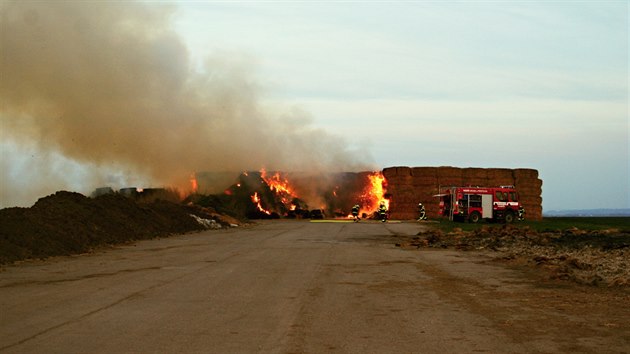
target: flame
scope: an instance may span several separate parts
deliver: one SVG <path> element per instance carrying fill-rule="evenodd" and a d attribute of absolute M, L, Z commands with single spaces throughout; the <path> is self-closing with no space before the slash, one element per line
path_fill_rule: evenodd
<path fill-rule="evenodd" d="M 384 203 L 386 208 L 389 210 L 389 200 L 384 197 L 387 184 L 385 177 L 383 176 L 381 172 L 373 172 L 368 175 L 368 182 L 359 198 L 361 207 L 360 214 L 366 213 L 370 214 L 378 210 L 381 203 Z"/>
<path fill-rule="evenodd" d="M 194 173 L 192 173 L 190 177 L 191 188 L 191 192 L 193 193 L 197 193 L 198 189 L 198 182 L 196 178 L 196 174 Z"/>
<path fill-rule="evenodd" d="M 278 197 L 279 197 L 283 204 L 287 205 L 291 202 L 293 198 L 297 198 L 297 195 L 286 178 L 282 178 L 279 172 L 276 172 L 273 176 L 269 177 L 265 168 L 260 169 L 261 177 L 269 187 L 271 191 L 274 191 Z"/>
<path fill-rule="evenodd" d="M 262 208 L 260 199 L 257 192 L 255 192 L 254 195 L 251 196 L 252 202 L 255 203 L 258 210 L 268 215 L 271 215 L 271 212 Z"/>

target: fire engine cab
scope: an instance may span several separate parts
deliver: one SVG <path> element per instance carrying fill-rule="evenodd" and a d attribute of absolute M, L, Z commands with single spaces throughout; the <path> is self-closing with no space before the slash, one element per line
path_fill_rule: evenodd
<path fill-rule="evenodd" d="M 481 219 L 511 223 L 516 219 L 522 220 L 524 215 L 524 210 L 520 204 L 517 191 L 513 186 L 503 186 L 499 187 L 450 187 L 440 191 L 438 195 L 440 198 L 440 214 L 445 217 L 449 217 L 450 220 L 465 221 L 476 223 Z"/>

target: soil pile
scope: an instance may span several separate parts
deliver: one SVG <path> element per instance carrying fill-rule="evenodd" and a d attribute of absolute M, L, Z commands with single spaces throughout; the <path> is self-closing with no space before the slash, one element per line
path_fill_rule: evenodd
<path fill-rule="evenodd" d="M 447 167 L 392 167 L 383 169 L 383 174 L 387 181 L 387 192 L 390 196 L 390 209 L 391 217 L 397 219 L 416 219 L 418 215 L 417 207 L 420 202 L 424 204 L 428 217 L 439 217 L 439 198 L 435 196 L 440 193 L 440 187 L 463 186 L 497 187 L 503 185 L 514 185 L 519 192 L 520 200 L 526 212 L 525 217 L 530 220 L 542 220 L 542 181 L 539 177 L 537 170 L 525 168 L 514 169 L 496 168 L 462 168 L 445 166 Z"/>
<path fill-rule="evenodd" d="M 224 225 L 229 226 L 233 221 L 227 221 L 219 217 L 210 210 L 194 206 L 187 206 L 163 200 L 156 200 L 149 203 L 141 203 L 119 194 L 106 194 L 92 199 L 78 193 L 60 191 L 53 195 L 39 199 L 31 208 L 8 208 L 0 210 L 0 264 L 31 258 L 36 258 L 83 253 L 100 246 L 124 243 L 135 240 L 146 239 L 201 230 L 214 226 Z"/>
<path fill-rule="evenodd" d="M 486 227 L 473 231 L 462 231 L 460 228 L 446 234 L 440 230 L 433 230 L 421 233 L 416 236 L 401 240 L 397 245 L 404 248 L 422 248 L 426 247 L 443 248 L 452 248 L 469 251 L 474 250 L 488 250 L 497 252 L 495 259 L 515 263 L 526 264 L 546 270 L 550 278 L 575 281 L 580 284 L 630 287 L 630 230 L 608 230 L 586 231 L 575 228 L 559 231 L 546 231 L 542 232 L 508 225 L 500 227 Z"/>

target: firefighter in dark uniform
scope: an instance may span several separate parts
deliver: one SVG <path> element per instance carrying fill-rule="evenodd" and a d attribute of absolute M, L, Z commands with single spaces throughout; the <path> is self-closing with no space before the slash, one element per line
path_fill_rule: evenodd
<path fill-rule="evenodd" d="M 382 222 L 386 222 L 387 218 L 387 209 L 385 205 L 385 202 L 381 202 L 379 207 L 378 210 L 379 218 L 380 218 Z"/>
<path fill-rule="evenodd" d="M 359 215 L 360 206 L 357 204 L 355 204 L 352 208 L 352 215 L 354 219 L 355 222 L 358 222 L 360 219 L 358 215 Z"/>
<path fill-rule="evenodd" d="M 523 206 L 520 206 L 518 210 L 518 220 L 520 221 L 524 220 L 525 214 L 525 210 Z"/>
<path fill-rule="evenodd" d="M 427 218 L 425 208 L 423 204 L 421 203 L 418 204 L 418 208 L 419 216 L 418 221 L 427 220 Z"/>

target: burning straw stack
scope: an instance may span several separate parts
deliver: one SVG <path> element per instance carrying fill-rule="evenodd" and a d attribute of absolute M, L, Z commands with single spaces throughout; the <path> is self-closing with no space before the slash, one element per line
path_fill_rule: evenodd
<path fill-rule="evenodd" d="M 526 211 L 526 218 L 532 220 L 540 220 L 542 216 L 542 181 L 538 177 L 538 171 L 533 169 L 475 168 L 440 167 L 393 167 L 382 170 L 387 182 L 387 192 L 390 196 L 390 210 L 392 218 L 407 219 L 418 218 L 418 203 L 424 203 L 428 217 L 437 217 L 439 209 L 439 198 L 434 195 L 440 194 L 440 188 L 455 186 L 466 186 L 497 187 L 503 185 L 513 185 L 517 188 L 522 203 Z"/>

